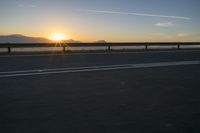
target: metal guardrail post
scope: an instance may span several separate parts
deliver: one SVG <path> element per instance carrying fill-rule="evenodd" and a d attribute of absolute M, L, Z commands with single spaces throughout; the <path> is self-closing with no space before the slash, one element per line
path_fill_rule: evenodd
<path fill-rule="evenodd" d="M 63 46 L 63 52 L 66 52 L 66 48 L 67 47 Z"/>
<path fill-rule="evenodd" d="M 145 50 L 148 50 L 148 43 L 146 43 L 145 46 Z"/>
<path fill-rule="evenodd" d="M 180 43 L 177 44 L 177 49 L 180 49 Z"/>
<path fill-rule="evenodd" d="M 111 51 L 111 46 L 112 45 L 108 44 L 108 51 Z"/>
<path fill-rule="evenodd" d="M 8 47 L 8 53 L 11 53 L 11 47 Z"/>

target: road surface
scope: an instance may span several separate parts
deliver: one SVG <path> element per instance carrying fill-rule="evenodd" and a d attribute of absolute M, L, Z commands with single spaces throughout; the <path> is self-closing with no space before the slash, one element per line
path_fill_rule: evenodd
<path fill-rule="evenodd" d="M 175 133 L 200 132 L 200 70 L 200 51 L 169 51 L 161 52 L 157 51 L 151 52 L 114 53 L 68 54 L 42 55 L 0 55 L 0 132 L 5 133 L 78 133 L 82 132 L 93 133 L 157 133 Z"/>

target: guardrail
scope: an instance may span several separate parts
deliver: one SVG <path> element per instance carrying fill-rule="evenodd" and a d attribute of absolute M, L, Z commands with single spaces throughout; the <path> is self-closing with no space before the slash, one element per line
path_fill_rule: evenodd
<path fill-rule="evenodd" d="M 56 43 L 20 43 L 22 44 L 16 43 L 17 44 L 11 43 L 13 44 L 8 43 L 4 44 L 0 44 L 0 48 L 6 48 L 8 49 L 7 52 L 10 53 L 12 52 L 12 48 L 31 48 L 48 47 L 61 47 L 63 48 L 63 52 L 65 52 L 67 51 L 66 48 L 77 47 L 107 47 L 107 51 L 111 51 L 112 50 L 111 47 L 124 46 L 126 47 L 131 46 L 144 46 L 144 50 L 148 50 L 150 46 L 173 46 L 177 48 L 175 49 L 181 49 L 181 46 L 200 46 L 200 42 L 144 42 L 146 43 L 142 42 L 126 43 L 127 42 L 123 43 L 58 43 L 60 44 Z"/>

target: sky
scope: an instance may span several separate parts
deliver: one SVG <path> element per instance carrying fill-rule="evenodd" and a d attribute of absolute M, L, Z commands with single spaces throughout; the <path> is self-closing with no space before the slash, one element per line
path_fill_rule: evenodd
<path fill-rule="evenodd" d="M 52 34 L 59 33 L 65 34 L 66 39 L 72 39 L 82 41 L 86 41 L 105 40 L 111 42 L 139 42 L 162 41 L 200 41 L 200 0 L 0 0 L 0 35 L 17 34 L 21 34 L 29 36 L 50 38 Z"/>

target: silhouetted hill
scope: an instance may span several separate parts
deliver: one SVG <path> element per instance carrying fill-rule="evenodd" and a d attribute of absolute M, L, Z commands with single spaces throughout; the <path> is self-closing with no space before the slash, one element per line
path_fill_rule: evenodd
<path fill-rule="evenodd" d="M 68 43 L 83 43 L 81 42 L 76 40 L 70 39 L 71 40 L 66 40 L 63 42 Z"/>
<path fill-rule="evenodd" d="M 100 40 L 93 42 L 94 43 L 106 43 L 106 41 L 104 40 Z"/>
<path fill-rule="evenodd" d="M 30 37 L 18 34 L 14 34 L 12 35 L 8 35 L 0 36 L 0 43 L 51 43 L 54 41 L 48 40 L 50 39 L 39 37 Z M 72 39 L 68 39 L 70 40 L 65 40 L 62 42 L 67 43 L 83 43 L 80 41 L 74 40 Z M 104 40 L 98 40 L 100 41 L 91 42 L 94 43 L 106 43 L 106 41 Z"/>
<path fill-rule="evenodd" d="M 13 34 L 15 35 L 0 36 L 0 43 L 49 43 L 53 41 L 50 40 L 45 38 L 39 37 L 30 37 L 18 34 Z"/>

